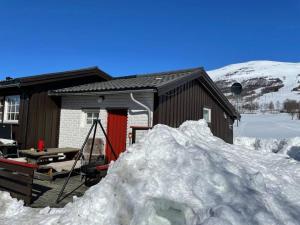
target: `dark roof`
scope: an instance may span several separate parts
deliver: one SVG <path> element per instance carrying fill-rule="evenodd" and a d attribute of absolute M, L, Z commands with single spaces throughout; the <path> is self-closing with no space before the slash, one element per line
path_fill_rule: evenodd
<path fill-rule="evenodd" d="M 138 75 L 134 75 L 123 77 L 118 77 L 112 79 L 112 80 L 87 84 L 71 87 L 64 88 L 51 91 L 53 95 L 54 94 L 72 93 L 93 92 L 119 91 L 129 90 L 146 89 L 153 89 L 158 90 L 171 84 L 174 83 L 185 80 L 189 78 L 200 76 L 197 72 L 201 72 L 202 68 L 195 68 L 191 69 L 173 71 L 157 73 Z"/>
<path fill-rule="evenodd" d="M 204 85 L 212 94 L 216 101 L 218 101 L 225 109 L 229 114 L 237 118 L 241 118 L 239 114 L 228 100 L 222 93 L 203 68 L 199 67 L 190 69 L 180 70 L 165 72 L 148 74 L 127 76 L 125 77 L 113 78 L 112 80 L 81 85 L 54 90 L 52 90 L 48 93 L 51 95 L 65 95 L 98 94 L 123 91 L 140 90 L 151 89 L 159 94 L 157 95 L 162 95 L 171 90 L 187 82 L 195 79 L 199 79 Z"/>
<path fill-rule="evenodd" d="M 113 78 L 104 72 L 97 67 L 88 67 L 90 68 L 85 68 L 81 69 L 65 71 L 61 72 L 50 73 L 37 75 L 24 77 L 21 77 L 13 79 L 4 80 L 0 81 L 0 88 L 16 87 L 27 86 L 33 85 L 60 81 L 70 79 L 88 76 L 99 76 L 106 80 L 109 80 Z"/>

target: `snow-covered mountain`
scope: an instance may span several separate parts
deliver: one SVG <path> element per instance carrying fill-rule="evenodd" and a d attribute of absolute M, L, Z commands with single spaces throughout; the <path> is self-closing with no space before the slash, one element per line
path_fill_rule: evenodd
<path fill-rule="evenodd" d="M 272 101 L 275 105 L 278 101 L 281 103 L 288 99 L 300 100 L 300 63 L 292 63 L 268 61 L 250 61 L 248 62 L 229 65 L 219 69 L 208 71 L 208 73 L 217 84 L 224 94 L 231 100 L 234 99 L 229 89 L 234 82 L 239 82 L 243 85 L 242 104 L 246 104 L 250 102 L 256 102 L 261 105 L 270 103 Z"/>

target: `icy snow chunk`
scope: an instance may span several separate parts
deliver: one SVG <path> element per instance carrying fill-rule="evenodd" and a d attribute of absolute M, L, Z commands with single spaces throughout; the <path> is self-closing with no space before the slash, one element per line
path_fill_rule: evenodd
<path fill-rule="evenodd" d="M 294 146 L 292 147 L 288 150 L 287 155 L 294 159 L 298 161 L 300 161 L 300 146 Z"/>
<path fill-rule="evenodd" d="M 252 150 L 260 151 L 266 153 L 277 153 L 279 154 L 288 156 L 298 161 L 300 161 L 300 137 L 289 138 L 280 140 L 278 139 L 265 139 L 249 137 L 236 137 L 234 140 L 234 144 L 240 146 L 242 146 L 248 148 Z"/>
<path fill-rule="evenodd" d="M 195 224 L 196 217 L 194 213 L 191 208 L 184 204 L 166 199 L 153 198 L 155 199 L 150 199 L 146 202 L 144 207 L 139 210 L 136 217 L 132 221 L 131 225 L 180 225 L 184 224 L 189 225 Z"/>
<path fill-rule="evenodd" d="M 19 213 L 21 213 L 26 209 L 23 207 L 24 203 L 23 201 L 19 201 L 16 199 L 11 198 L 10 194 L 7 192 L 0 191 L 0 218 L 3 217 L 12 217 Z"/>

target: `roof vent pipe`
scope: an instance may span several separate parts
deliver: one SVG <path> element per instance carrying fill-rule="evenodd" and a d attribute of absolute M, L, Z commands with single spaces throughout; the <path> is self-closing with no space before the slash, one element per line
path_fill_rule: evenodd
<path fill-rule="evenodd" d="M 148 127 L 151 127 L 151 112 L 150 108 L 134 98 L 133 93 L 130 93 L 131 100 L 142 107 L 146 109 L 148 113 Z"/>

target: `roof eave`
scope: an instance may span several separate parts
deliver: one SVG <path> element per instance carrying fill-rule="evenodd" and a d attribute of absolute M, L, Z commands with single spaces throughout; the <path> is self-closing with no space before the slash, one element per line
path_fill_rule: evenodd
<path fill-rule="evenodd" d="M 1 89 L 14 88 L 14 87 L 19 88 L 20 87 L 20 83 L 12 83 L 14 84 L 10 84 L 0 85 L 0 89 L 3 90 Z"/>
<path fill-rule="evenodd" d="M 23 86 L 28 86 L 40 84 L 55 82 L 64 81 L 64 80 L 80 78 L 90 76 L 98 76 L 104 79 L 105 80 L 111 80 L 112 78 L 111 76 L 101 70 L 97 67 L 93 67 L 93 68 L 84 69 L 71 71 L 62 72 L 47 74 L 38 75 L 33 77 L 25 77 L 20 80 L 20 85 Z"/>
<path fill-rule="evenodd" d="M 73 92 L 63 92 L 57 93 L 53 91 L 49 91 L 48 94 L 50 96 L 91 96 L 108 95 L 115 94 L 134 93 L 143 93 L 147 92 L 154 93 L 158 91 L 154 88 L 148 88 L 146 89 L 131 89 L 121 90 L 117 90 L 111 91 L 113 90 L 103 91 L 91 91 Z"/>

